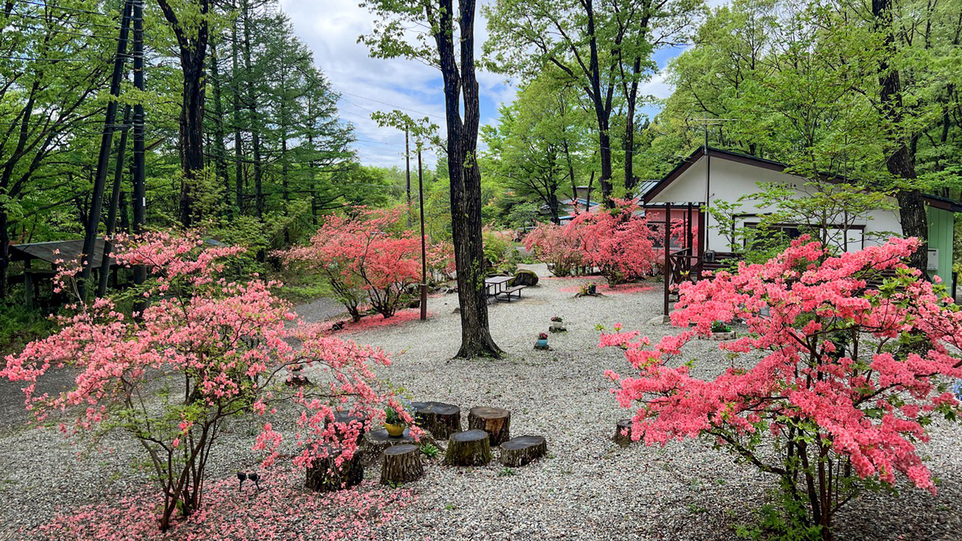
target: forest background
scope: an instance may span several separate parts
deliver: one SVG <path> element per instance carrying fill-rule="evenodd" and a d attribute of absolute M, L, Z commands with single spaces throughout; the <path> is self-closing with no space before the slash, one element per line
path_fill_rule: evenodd
<path fill-rule="evenodd" d="M 481 128 L 482 220 L 494 229 L 522 230 L 537 221 L 559 220 L 565 198 L 573 197 L 577 186 L 591 186 L 593 198 L 634 196 L 646 180 L 658 179 L 702 143 L 787 163 L 798 173 L 842 175 L 861 187 L 893 195 L 911 210 L 921 192 L 959 199 L 962 145 L 962 4 L 941 0 L 812 1 L 738 0 L 711 9 L 698 0 L 497 0 L 481 5 L 488 24 L 483 67 L 516 82 L 517 99 L 500 107 L 497 121 Z M 365 165 L 357 158 L 355 128 L 341 119 L 336 91 L 275 0 L 145 1 L 146 91 L 138 92 L 125 80 L 120 91 L 118 125 L 128 105 L 143 104 L 146 116 L 146 227 L 199 226 L 208 238 L 249 247 L 246 272 L 279 272 L 270 252 L 307 241 L 325 215 L 355 206 L 388 207 L 416 201 L 416 170 L 410 183 L 403 168 Z M 81 238 L 93 207 L 92 191 L 122 2 L 12 0 L 0 6 L 0 324 L 0 350 L 9 351 L 44 329 L 44 313 L 23 307 L 22 263 L 9 262 L 8 244 Z M 203 40 L 203 169 L 187 169 L 181 131 L 185 92 L 183 47 Z M 446 158 L 438 145 L 436 166 L 424 171 L 426 232 L 439 241 L 451 236 Z M 319 281 L 287 275 L 289 298 L 305 298 L 324 293 Z M 124 173 L 117 229 L 130 230 L 132 217 L 129 176 Z M 642 93 L 645 81 L 665 76 L 675 90 L 665 101 Z M 658 50 L 684 50 L 661 71 L 654 59 Z"/>

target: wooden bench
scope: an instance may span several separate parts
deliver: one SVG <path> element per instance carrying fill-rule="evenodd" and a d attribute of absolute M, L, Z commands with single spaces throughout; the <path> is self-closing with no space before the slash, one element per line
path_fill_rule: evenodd
<path fill-rule="evenodd" d="M 496 297 L 499 300 L 504 300 L 510 302 L 512 295 L 516 294 L 519 301 L 521 297 L 521 291 L 527 286 L 520 285 L 505 289 L 504 291 L 498 293 Z"/>

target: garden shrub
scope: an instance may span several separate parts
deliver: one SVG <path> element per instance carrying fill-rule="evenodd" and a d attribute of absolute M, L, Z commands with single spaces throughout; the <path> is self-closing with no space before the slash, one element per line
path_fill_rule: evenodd
<path fill-rule="evenodd" d="M 671 322 L 687 330 L 654 343 L 633 333 L 605 334 L 601 344 L 622 347 L 637 376 L 608 375 L 618 384 L 617 397 L 621 406 L 634 409 L 632 437 L 653 445 L 702 435 L 735 454 L 739 460 L 778 477 L 786 498 L 806 510 L 802 526 L 818 527 L 822 539 L 832 539 L 832 518 L 837 509 L 861 491 L 876 486 L 893 486 L 900 475 L 917 487 L 935 493 L 936 485 L 915 444 L 929 440 L 926 428 L 937 415 L 954 421 L 960 413 L 960 403 L 948 386 L 962 375 L 962 313 L 940 286 L 929 282 L 900 262 L 920 246 L 916 239 L 891 239 L 887 244 L 836 256 L 820 244 L 802 236 L 781 254 L 763 264 L 741 264 L 736 273 L 720 272 L 713 279 L 680 286 L 681 296 Z M 709 334 L 714 321 L 731 324 L 737 317 L 749 330 L 739 339 L 720 343 L 721 350 L 735 357 L 746 356 L 747 368 L 735 364 L 711 381 L 692 377 L 690 365 L 673 362 L 685 344 L 699 334 Z M 895 271 L 896 277 L 883 278 L 884 270 Z"/>
<path fill-rule="evenodd" d="M 383 419 L 383 407 L 401 408 L 390 392 L 380 388 L 370 365 L 390 362 L 382 351 L 321 335 L 317 326 L 291 325 L 295 317 L 287 303 L 272 295 L 271 288 L 279 284 L 255 280 L 245 283 L 229 281 L 220 275 L 244 250 L 237 247 L 206 247 L 197 233 L 177 234 L 149 233 L 136 240 L 119 239 L 115 259 L 124 266 L 144 265 L 151 278 L 137 293 L 145 307 L 140 313 L 122 313 L 113 299 L 105 298 L 70 307 L 76 314 L 59 318 L 60 332 L 27 345 L 21 354 L 7 356 L 0 376 L 25 383 L 26 402 L 39 422 L 55 421 L 51 415 L 64 415 L 59 428 L 69 436 L 122 429 L 142 445 L 160 489 L 160 529 L 167 531 L 176 512 L 187 518 L 200 510 L 208 458 L 226 418 L 273 413 L 273 400 L 292 402 L 300 407 L 300 452 L 293 461 L 304 468 L 335 453 L 337 463 L 350 459 L 357 449 L 356 436 L 363 427 L 334 422 L 333 408 L 349 404 L 355 414 L 368 419 Z M 53 368 L 77 368 L 76 386 L 56 396 L 35 395 L 36 380 Z M 274 461 L 281 436 L 266 422 L 253 447 L 266 453 L 265 466 Z M 288 386 L 283 383 L 308 369 L 316 371 L 316 387 Z M 75 291 L 72 282 L 80 265 L 69 266 L 58 278 L 62 291 Z"/>

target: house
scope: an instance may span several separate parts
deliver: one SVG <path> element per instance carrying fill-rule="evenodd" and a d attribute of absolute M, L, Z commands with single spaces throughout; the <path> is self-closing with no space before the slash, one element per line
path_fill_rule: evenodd
<path fill-rule="evenodd" d="M 773 184 L 788 187 L 801 198 L 813 190 L 807 179 L 785 172 L 787 165 L 747 155 L 708 147 L 700 147 L 641 196 L 647 215 L 652 223 L 663 222 L 666 209 L 670 209 L 672 219 L 688 220 L 696 231 L 692 252 L 688 254 L 693 260 L 692 266 L 698 265 L 718 254 L 731 251 L 730 241 L 733 231 L 722 231 L 717 219 L 703 210 L 720 201 L 741 204 L 733 219 L 732 229 L 757 226 L 761 218 L 776 209 L 760 207 L 760 203 L 751 199 L 739 200 L 744 196 L 759 193 L 759 184 Z M 928 223 L 929 275 L 942 277 L 951 291 L 953 284 L 952 265 L 955 212 L 962 212 L 962 204 L 942 197 L 925 195 Z M 889 236 L 902 234 L 898 210 L 878 209 L 859 216 L 845 216 L 845 225 L 839 223 L 829 229 L 829 234 L 838 240 L 838 245 L 849 251 L 856 251 L 870 245 L 884 243 Z M 791 237 L 798 236 L 805 223 L 785 223 L 776 225 Z M 825 177 L 825 181 L 837 183 L 845 180 L 837 177 Z"/>

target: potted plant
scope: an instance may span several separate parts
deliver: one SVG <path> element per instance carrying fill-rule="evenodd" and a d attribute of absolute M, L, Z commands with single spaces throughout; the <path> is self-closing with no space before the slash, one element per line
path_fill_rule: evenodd
<path fill-rule="evenodd" d="M 535 344 L 534 349 L 543 350 L 548 350 L 548 334 L 543 332 L 538 334 L 538 338 Z"/>
<path fill-rule="evenodd" d="M 565 332 L 566 328 L 562 325 L 563 321 L 561 317 L 555 316 L 551 318 L 551 323 L 549 327 L 549 331 L 553 333 L 560 332 Z"/>
<path fill-rule="evenodd" d="M 597 294 L 597 284 L 593 282 L 586 284 L 586 293 L 593 296 Z"/>
<path fill-rule="evenodd" d="M 402 436 L 405 428 L 405 424 L 398 412 L 393 408 L 389 407 L 385 409 L 385 417 L 384 426 L 390 437 L 398 437 Z"/>
<path fill-rule="evenodd" d="M 728 324 L 720 321 L 713 321 L 711 327 L 711 335 L 703 337 L 704 339 L 717 340 L 727 340 L 735 338 L 736 334 Z"/>

